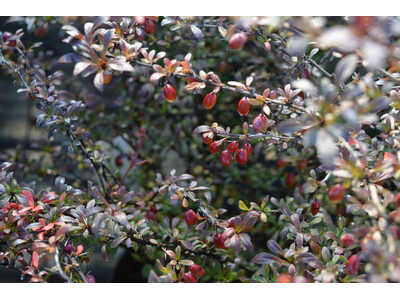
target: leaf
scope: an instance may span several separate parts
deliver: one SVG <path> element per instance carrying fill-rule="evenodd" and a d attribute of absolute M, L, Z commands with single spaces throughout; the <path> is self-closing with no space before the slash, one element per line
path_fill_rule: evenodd
<path fill-rule="evenodd" d="M 320 48 L 315 48 L 311 50 L 309 57 L 312 58 L 317 52 L 318 54 L 319 49 Z"/>
<path fill-rule="evenodd" d="M 320 129 L 317 134 L 316 141 L 317 155 L 319 159 L 325 166 L 328 170 L 333 170 L 335 166 L 334 161 L 335 163 L 335 160 L 338 155 L 338 150 L 335 144 L 335 141 L 332 136 L 323 129 Z"/>
<path fill-rule="evenodd" d="M 151 75 L 149 80 L 152 81 L 154 81 L 166 76 L 167 76 L 166 74 L 158 72 L 156 72 Z"/>
<path fill-rule="evenodd" d="M 94 84 L 97 89 L 102 92 L 103 92 L 104 88 L 104 81 L 103 72 L 98 72 L 100 73 L 97 73 L 94 79 Z"/>
<path fill-rule="evenodd" d="M 107 244 L 104 244 L 101 249 L 101 254 L 104 260 L 107 261 L 108 261 L 107 250 Z"/>
<path fill-rule="evenodd" d="M 314 255 L 311 253 L 307 252 L 298 256 L 295 260 L 296 261 L 306 263 L 310 263 L 315 261 L 319 259 Z"/>
<path fill-rule="evenodd" d="M 284 255 L 284 252 L 277 242 L 273 240 L 269 240 L 267 243 L 267 246 L 270 251 L 274 253 L 278 254 L 282 256 Z"/>
<path fill-rule="evenodd" d="M 157 275 L 156 274 L 152 269 L 149 274 L 148 284 L 149 283 L 161 283 L 161 282 Z"/>
<path fill-rule="evenodd" d="M 181 241 L 182 245 L 186 248 L 190 250 L 191 250 L 195 249 L 193 248 L 193 244 L 188 240 L 185 240 Z"/>
<path fill-rule="evenodd" d="M 248 211 L 252 208 L 248 208 L 242 200 L 239 200 L 239 208 L 242 210 Z"/>
<path fill-rule="evenodd" d="M 241 233 L 239 236 L 241 241 L 243 245 L 247 250 L 251 252 L 254 251 L 254 248 L 249 235 L 245 233 Z"/>
<path fill-rule="evenodd" d="M 202 32 L 198 27 L 194 25 L 190 25 L 191 30 L 197 39 L 199 39 L 203 38 L 203 36 Z"/>
<path fill-rule="evenodd" d="M 337 75 L 338 80 L 342 82 L 348 79 L 354 72 L 356 70 L 358 58 L 357 54 L 350 54 L 340 60 L 336 66 L 335 71 L 336 77 Z"/>
<path fill-rule="evenodd" d="M 196 127 L 192 134 L 197 134 L 207 132 L 213 131 L 213 128 L 209 126 L 203 125 Z"/>
<path fill-rule="evenodd" d="M 258 253 L 252 260 L 253 262 L 257 264 L 265 264 L 278 263 L 285 264 L 285 265 L 289 264 L 288 262 L 273 255 L 266 253 Z"/>

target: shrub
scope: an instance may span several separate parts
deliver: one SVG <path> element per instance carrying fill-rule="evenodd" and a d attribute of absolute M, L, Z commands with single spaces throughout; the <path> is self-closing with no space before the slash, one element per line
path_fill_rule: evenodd
<path fill-rule="evenodd" d="M 399 247 L 400 227 L 398 181 L 400 174 L 399 129 L 400 89 L 399 56 L 399 19 L 388 17 L 354 17 L 348 18 L 292 17 L 284 18 L 174 17 L 90 18 L 38 17 L 34 19 L 11 17 L 8 22 L 16 22 L 27 29 L 0 33 L 0 59 L 4 73 L 13 76 L 19 93 L 25 93 L 37 106 L 36 126 L 48 132 L 48 141 L 41 141 L 39 159 L 24 148 L 4 153 L 5 162 L 0 164 L 0 265 L 19 270 L 26 281 L 97 282 L 86 266 L 93 249 L 88 244 L 100 245 L 102 258 L 107 261 L 112 249 L 120 247 L 143 254 L 140 258 L 151 267 L 142 269 L 150 282 L 400 282 Z M 45 38 L 49 31 L 60 27 L 65 36 L 63 40 L 73 52 L 53 58 L 42 42 L 25 42 L 24 31 L 35 34 L 36 39 Z M 181 175 L 176 171 L 182 158 L 187 163 Z M 174 168 L 166 177 L 161 174 L 166 166 Z M 51 268 L 45 267 L 44 258 L 51 258 Z M 81 83 L 87 76 L 94 83 Z"/>

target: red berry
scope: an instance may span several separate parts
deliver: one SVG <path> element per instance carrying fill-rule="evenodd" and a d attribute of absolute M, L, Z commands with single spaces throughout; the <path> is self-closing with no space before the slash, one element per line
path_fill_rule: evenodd
<path fill-rule="evenodd" d="M 209 147 L 210 152 L 213 154 L 215 154 L 219 152 L 221 148 L 222 144 L 218 145 L 217 144 L 218 141 L 215 141 L 211 143 Z"/>
<path fill-rule="evenodd" d="M 249 157 L 250 156 L 251 156 L 253 152 L 253 150 L 251 144 L 247 143 L 244 145 L 244 148 L 246 151 Z"/>
<path fill-rule="evenodd" d="M 303 70 L 304 74 L 306 79 L 309 79 L 309 71 L 307 67 L 306 66 Z"/>
<path fill-rule="evenodd" d="M 174 87 L 169 84 L 166 84 L 164 87 L 163 91 L 165 99 L 169 102 L 172 102 L 176 100 L 176 93 Z"/>
<path fill-rule="evenodd" d="M 10 39 L 14 36 L 12 33 L 8 32 L 4 32 L 3 35 L 2 40 L 3 38 L 3 42 L 5 42 Z M 15 47 L 17 43 L 17 40 L 15 39 L 9 41 L 7 46 L 10 47 Z"/>
<path fill-rule="evenodd" d="M 236 153 L 239 147 L 239 143 L 235 141 L 234 141 L 230 143 L 227 148 L 227 151 L 232 154 Z"/>
<path fill-rule="evenodd" d="M 66 244 L 68 245 L 64 246 L 64 251 L 69 254 L 73 251 L 73 247 L 72 244 Z"/>
<path fill-rule="evenodd" d="M 144 24 L 144 31 L 145 31 L 147 35 L 153 35 L 155 31 L 155 25 L 153 21 L 154 20 L 148 19 L 147 18 Z"/>
<path fill-rule="evenodd" d="M 191 209 L 187 211 L 186 211 L 185 215 L 184 219 L 185 217 L 185 222 L 190 226 L 192 226 L 196 224 L 197 222 L 197 217 L 196 213 L 192 210 Z"/>
<path fill-rule="evenodd" d="M 345 193 L 345 188 L 340 184 L 336 184 L 330 189 L 328 194 L 329 198 L 332 202 L 337 203 L 341 201 Z"/>
<path fill-rule="evenodd" d="M 205 144 L 209 144 L 212 143 L 213 139 L 210 137 L 209 133 L 205 133 L 202 135 L 202 139 Z"/>
<path fill-rule="evenodd" d="M 87 282 L 88 283 L 96 283 L 95 277 L 92 275 L 88 275 L 86 276 Z"/>
<path fill-rule="evenodd" d="M 315 215 L 319 212 L 320 208 L 320 204 L 318 200 L 316 198 L 316 200 L 312 202 L 311 207 L 311 212 L 314 216 Z"/>
<path fill-rule="evenodd" d="M 115 162 L 116 166 L 121 166 L 123 164 L 123 160 L 124 156 L 125 155 L 121 154 L 119 155 L 115 158 Z"/>
<path fill-rule="evenodd" d="M 352 246 L 356 241 L 356 239 L 354 235 L 348 233 L 344 234 L 341 238 L 341 239 L 343 246 L 347 248 L 348 247 Z"/>
<path fill-rule="evenodd" d="M 150 212 L 151 211 L 155 214 L 157 214 L 157 211 L 156 206 L 155 208 L 154 206 L 150 208 Z"/>
<path fill-rule="evenodd" d="M 36 37 L 38 38 L 42 38 L 46 35 L 47 31 L 47 28 L 44 26 L 39 26 L 35 28 L 34 32 Z"/>
<path fill-rule="evenodd" d="M 156 221 L 156 214 L 152 211 L 150 211 L 146 213 L 145 218 L 147 218 L 150 222 L 150 220 L 155 221 Z"/>
<path fill-rule="evenodd" d="M 37 99 L 36 95 L 39 94 L 39 91 L 37 87 L 33 87 L 29 93 L 28 91 L 28 95 L 31 100 L 35 100 Z"/>
<path fill-rule="evenodd" d="M 285 181 L 287 186 L 290 187 L 294 185 L 296 181 L 295 174 L 293 173 L 289 173 L 286 175 L 286 179 Z"/>
<path fill-rule="evenodd" d="M 264 114 L 260 114 L 254 119 L 253 124 L 253 128 L 255 132 L 259 132 L 263 130 L 265 128 L 267 120 L 266 116 Z"/>
<path fill-rule="evenodd" d="M 236 50 L 242 48 L 245 43 L 246 43 L 247 39 L 247 35 L 243 33 L 236 33 L 230 38 L 229 42 L 229 46 L 231 50 Z"/>
<path fill-rule="evenodd" d="M 185 273 L 185 274 L 183 278 L 185 283 L 197 283 L 197 279 L 189 272 Z"/>
<path fill-rule="evenodd" d="M 238 164 L 245 164 L 248 160 L 248 154 L 246 150 L 245 149 L 241 149 L 237 152 L 236 156 L 236 160 Z"/>
<path fill-rule="evenodd" d="M 229 166 L 231 164 L 232 160 L 231 154 L 226 150 L 222 151 L 220 158 L 221 162 L 223 166 Z"/>
<path fill-rule="evenodd" d="M 135 38 L 138 42 L 142 42 L 144 41 L 146 36 L 145 37 L 145 33 L 144 30 L 140 29 L 141 30 L 136 30 L 135 33 Z"/>
<path fill-rule="evenodd" d="M 197 82 L 197 79 L 188 77 L 186 79 L 188 84 L 189 83 L 190 85 L 190 83 Z"/>
<path fill-rule="evenodd" d="M 203 276 L 205 274 L 205 270 L 200 266 L 196 264 L 194 264 L 190 267 L 190 271 L 191 273 L 199 278 Z"/>
<path fill-rule="evenodd" d="M 251 106 L 249 102 L 249 98 L 247 97 L 243 97 L 239 102 L 238 107 L 238 111 L 241 116 L 244 116 L 248 114 Z"/>
<path fill-rule="evenodd" d="M 303 158 L 305 159 L 302 159 L 297 162 L 297 166 L 298 170 L 302 171 L 303 170 L 307 168 L 308 161 L 307 158 Z"/>
<path fill-rule="evenodd" d="M 279 169 L 283 168 L 288 163 L 282 159 L 278 159 L 276 162 L 276 168 Z"/>
<path fill-rule="evenodd" d="M 217 99 L 217 98 L 216 94 L 212 93 L 210 93 L 206 95 L 203 101 L 203 105 L 206 109 L 210 109 L 214 107 L 216 103 Z"/>
<path fill-rule="evenodd" d="M 287 274 L 280 274 L 278 278 L 278 283 L 291 283 L 291 276 Z"/>
<path fill-rule="evenodd" d="M 229 248 L 224 245 L 225 242 L 228 238 L 228 236 L 223 237 L 225 236 L 222 234 L 216 233 L 213 240 L 214 240 L 215 247 L 218 249 L 222 249 L 226 250 Z"/>
<path fill-rule="evenodd" d="M 358 273 L 360 266 L 361 260 L 359 256 L 357 255 L 352 255 L 349 259 L 347 263 L 347 273 L 351 275 L 355 275 Z"/>

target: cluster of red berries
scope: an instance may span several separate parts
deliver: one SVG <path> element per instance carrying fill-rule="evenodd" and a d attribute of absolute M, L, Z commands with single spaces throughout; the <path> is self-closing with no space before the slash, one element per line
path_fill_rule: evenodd
<path fill-rule="evenodd" d="M 198 278 L 202 277 L 205 273 L 205 270 L 200 266 L 196 264 L 192 264 L 194 265 L 191 265 L 190 270 L 189 272 L 185 273 L 183 279 L 185 283 L 196 283 L 198 282 Z"/>
<path fill-rule="evenodd" d="M 257 115 L 253 121 L 253 129 L 256 133 L 262 131 L 265 127 L 267 123 L 267 119 L 265 114 L 261 113 L 262 114 Z M 248 115 L 250 108 L 251 105 L 248 97 L 244 97 L 239 101 L 238 108 L 238 112 L 241 116 L 245 116 Z"/>
<path fill-rule="evenodd" d="M 236 160 L 238 164 L 245 164 L 248 160 L 249 156 L 251 156 L 253 151 L 251 144 L 245 143 L 242 149 L 239 149 L 239 142 L 233 141 L 228 145 L 227 149 L 223 150 L 221 153 L 220 159 L 223 166 L 229 166 L 232 161 L 232 155 L 234 155 Z M 212 141 L 208 134 L 203 134 L 203 143 L 210 144 L 209 149 L 212 154 L 217 154 L 221 150 L 222 144 L 217 141 Z"/>

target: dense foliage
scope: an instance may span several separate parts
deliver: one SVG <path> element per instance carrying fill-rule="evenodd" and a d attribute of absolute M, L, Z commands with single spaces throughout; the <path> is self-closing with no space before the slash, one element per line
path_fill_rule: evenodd
<path fill-rule="evenodd" d="M 11 17 L 7 22 L 23 28 L 15 32 L 0 31 L 0 59 L 4 74 L 15 78 L 16 91 L 35 101 L 37 109 L 36 124 L 49 137 L 35 146 L 36 154 L 23 148 L 11 149 L 2 154 L 4 161 L 0 166 L 0 265 L 20 271 L 24 281 L 96 282 L 95 278 L 86 267 L 93 249 L 90 244 L 100 245 L 102 258 L 107 261 L 119 246 L 138 253 L 145 264 L 142 275 L 153 282 L 400 282 L 400 196 L 399 190 L 400 164 L 399 112 L 400 103 L 400 19 L 393 17 L 241 17 L 134 17 L 130 18 L 44 17 Z M 49 35 L 61 36 L 71 52 L 55 58 L 39 40 Z"/>

